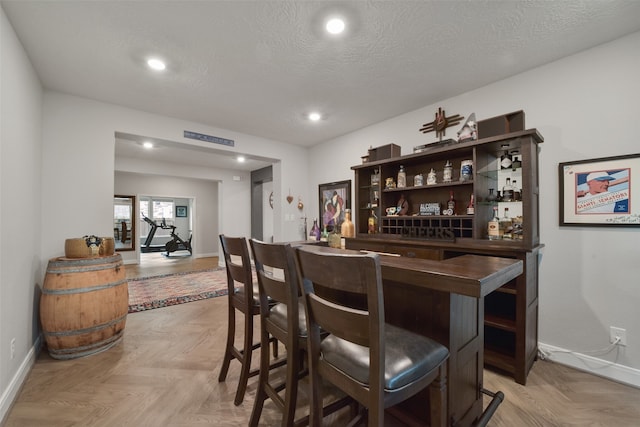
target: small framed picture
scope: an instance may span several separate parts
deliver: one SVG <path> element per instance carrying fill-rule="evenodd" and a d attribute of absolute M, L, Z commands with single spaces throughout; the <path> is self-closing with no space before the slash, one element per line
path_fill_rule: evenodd
<path fill-rule="evenodd" d="M 187 206 L 176 206 L 176 217 L 187 217 Z"/>
<path fill-rule="evenodd" d="M 620 156 L 559 163 L 560 226 L 603 226 L 626 227 L 640 227 L 640 153 Z"/>

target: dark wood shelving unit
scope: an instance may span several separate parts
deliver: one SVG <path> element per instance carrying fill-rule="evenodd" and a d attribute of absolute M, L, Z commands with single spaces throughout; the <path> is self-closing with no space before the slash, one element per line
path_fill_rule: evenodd
<path fill-rule="evenodd" d="M 491 135 L 485 138 L 456 144 L 436 145 L 422 152 L 365 163 L 354 166 L 356 195 L 355 204 L 356 237 L 346 239 L 347 248 L 363 249 L 412 257 L 441 260 L 466 254 L 498 256 L 523 260 L 524 272 L 518 277 L 484 298 L 485 323 L 484 330 L 484 365 L 510 373 L 518 383 L 523 384 L 537 356 L 538 288 L 538 272 L 539 252 L 543 246 L 539 240 L 539 206 L 538 151 L 543 139 L 536 129 L 524 130 L 524 113 L 517 112 L 484 122 L 484 127 Z M 501 216 L 505 207 L 522 221 L 522 239 L 490 241 L 487 237 L 487 224 L 496 205 Z M 490 188 L 495 192 L 501 189 L 506 177 L 516 181 L 521 189 L 522 199 L 510 202 L 500 202 L 489 199 Z M 453 215 L 419 215 L 421 203 L 438 203 L 444 209 L 451 193 L 455 194 L 456 208 Z M 521 167 L 514 170 L 500 170 L 500 157 L 505 151 L 516 154 L 521 159 Z M 397 204 L 401 194 L 409 204 L 408 216 L 386 215 L 386 208 Z M 385 188 L 385 178 L 393 177 L 395 182 L 401 164 L 406 172 L 407 187 L 401 188 Z M 471 178 L 461 179 L 461 162 L 473 160 L 473 172 Z M 447 161 L 453 165 L 452 182 L 443 182 L 443 169 Z M 372 210 L 377 217 L 377 228 L 373 234 L 368 233 L 367 221 Z M 437 184 L 427 185 L 427 175 L 432 168 L 437 174 Z M 466 215 L 466 206 L 472 195 L 475 202 L 474 215 Z M 423 174 L 424 186 L 413 186 L 415 174 Z M 501 128 L 510 133 L 497 134 Z"/>

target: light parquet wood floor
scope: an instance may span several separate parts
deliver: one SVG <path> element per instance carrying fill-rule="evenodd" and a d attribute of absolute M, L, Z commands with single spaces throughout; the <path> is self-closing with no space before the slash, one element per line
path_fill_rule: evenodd
<path fill-rule="evenodd" d="M 239 371 L 237 362 L 232 362 L 226 383 L 218 383 L 217 379 L 226 333 L 226 297 L 221 297 L 132 314 L 128 316 L 123 342 L 108 351 L 88 357 L 67 361 L 52 360 L 45 351 L 40 354 L 5 422 L 5 427 L 72 426 L 112 427 L 117 426 L 247 426 L 256 389 L 257 377 L 250 380 L 244 403 L 237 407 L 232 404 Z M 494 391 L 501 390 L 507 396 L 488 425 L 496 427 L 539 426 L 640 426 L 640 390 L 546 361 L 537 361 L 529 376 L 527 387 L 516 384 L 511 378 L 485 370 L 485 388 Z M 217 257 L 173 263 L 173 268 L 203 269 L 217 266 Z M 260 425 L 279 425 L 280 415 L 271 402 L 267 400 Z M 148 275 L 150 267 L 155 275 L 158 271 L 155 267 L 127 266 L 128 276 L 133 277 Z M 337 415 L 327 420 L 327 425 L 344 425 L 343 417 Z M 305 412 L 306 395 L 302 392 L 300 414 Z"/>

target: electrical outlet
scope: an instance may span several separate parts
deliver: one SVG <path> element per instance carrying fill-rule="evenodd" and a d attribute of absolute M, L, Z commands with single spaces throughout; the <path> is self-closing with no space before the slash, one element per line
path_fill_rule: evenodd
<path fill-rule="evenodd" d="M 617 344 L 617 345 L 626 346 L 627 344 L 626 330 L 624 329 L 611 326 L 610 329 L 610 343 L 614 343 L 616 340 L 616 338 L 620 338 L 620 339 Z"/>
<path fill-rule="evenodd" d="M 10 343 L 10 358 L 13 359 L 14 359 L 15 355 L 15 344 L 16 340 L 17 339 L 13 338 Z"/>

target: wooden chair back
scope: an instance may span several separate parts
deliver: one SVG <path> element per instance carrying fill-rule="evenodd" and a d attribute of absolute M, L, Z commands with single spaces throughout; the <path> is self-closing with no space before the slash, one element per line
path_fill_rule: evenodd
<path fill-rule="evenodd" d="M 241 305 L 237 308 L 247 310 L 258 303 L 257 288 L 253 282 L 250 255 L 246 238 L 242 237 L 231 237 L 221 234 L 220 239 L 223 251 L 226 268 L 228 292 L 229 297 L 234 299 Z"/>

